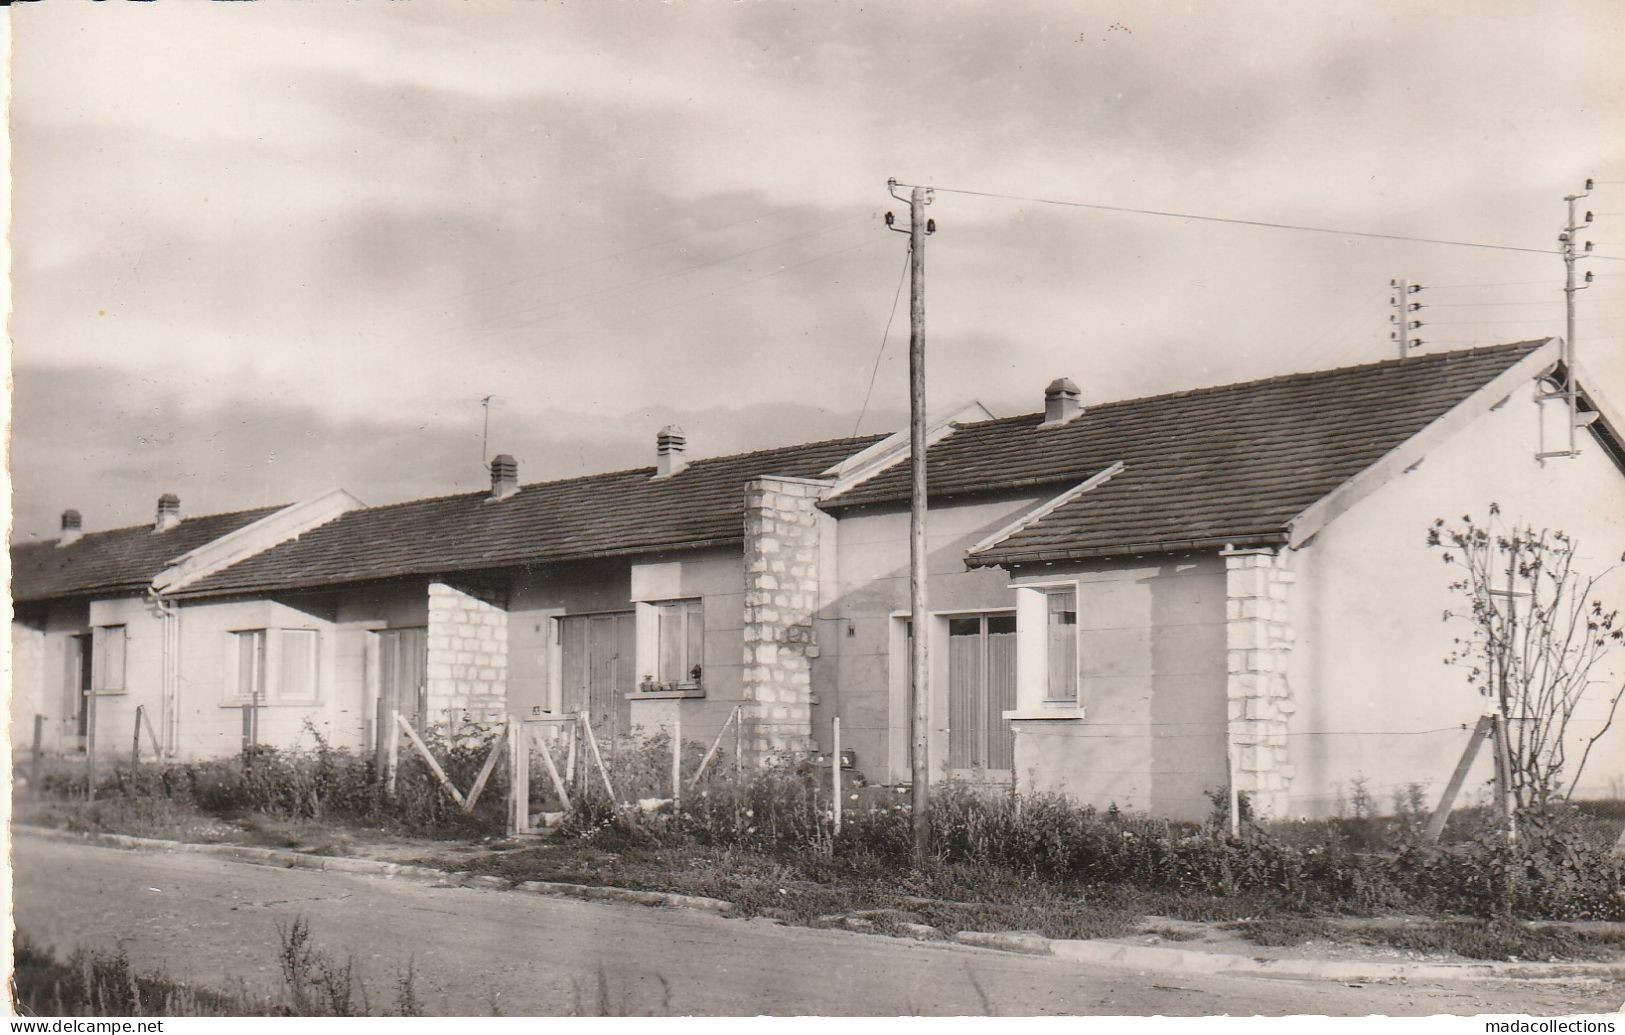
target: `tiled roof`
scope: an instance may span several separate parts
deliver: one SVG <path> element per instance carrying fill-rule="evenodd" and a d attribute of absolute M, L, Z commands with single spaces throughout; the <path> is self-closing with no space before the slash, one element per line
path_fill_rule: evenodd
<path fill-rule="evenodd" d="M 971 563 L 986 565 L 1141 552 L 1187 544 L 1279 540 L 1293 518 L 1543 344 L 1526 342 L 1384 362 L 1092 406 L 1070 423 L 1043 429 L 1041 413 L 966 425 L 928 451 L 928 483 L 933 499 L 1038 487 L 1057 493 L 1121 461 L 1125 470 L 975 556 Z M 830 509 L 899 502 L 908 496 L 907 464 L 900 464 L 824 504 Z"/>
<path fill-rule="evenodd" d="M 208 595 L 306 588 L 409 576 L 478 571 L 502 566 L 552 563 L 593 557 L 634 555 L 736 542 L 743 537 L 744 483 L 762 475 L 812 478 L 882 436 L 864 436 L 693 461 L 670 479 L 654 479 L 651 467 L 528 485 L 506 500 L 490 502 L 486 491 L 355 510 L 197 582 L 180 595 Z"/>
<path fill-rule="evenodd" d="M 57 547 L 58 540 L 12 545 L 12 598 L 18 603 L 95 594 L 119 594 L 144 589 L 172 560 L 283 508 L 276 506 L 189 518 L 160 534 L 149 524 L 87 534 L 65 547 Z"/>

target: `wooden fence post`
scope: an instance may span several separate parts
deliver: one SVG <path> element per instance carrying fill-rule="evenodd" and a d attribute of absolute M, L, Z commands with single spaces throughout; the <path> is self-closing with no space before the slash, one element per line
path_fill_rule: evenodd
<path fill-rule="evenodd" d="M 513 835 L 521 833 L 517 803 L 518 798 L 520 738 L 525 734 L 517 716 L 509 716 L 511 734 L 506 745 L 509 770 L 509 783 L 507 804 L 508 834 Z"/>
<path fill-rule="evenodd" d="M 575 725 L 570 725 L 568 729 L 568 737 L 564 777 L 568 785 L 572 787 L 579 787 L 579 764 L 582 760 L 578 758 L 578 731 Z"/>
<path fill-rule="evenodd" d="M 381 692 L 376 702 L 373 721 L 375 774 L 381 782 L 385 779 L 388 765 L 386 731 L 390 726 L 388 701 Z"/>
<path fill-rule="evenodd" d="M 33 730 L 33 741 L 30 768 L 30 786 L 36 795 L 40 793 L 40 773 L 43 751 L 42 741 L 45 716 L 37 713 L 34 717 Z"/>
<path fill-rule="evenodd" d="M 85 691 L 86 729 L 87 800 L 94 801 L 96 792 L 96 728 L 97 724 L 96 691 L 93 689 Z"/>
<path fill-rule="evenodd" d="M 1516 799 L 1513 792 L 1511 774 L 1511 750 L 1503 712 L 1492 716 L 1492 735 L 1495 740 L 1497 803 L 1501 809 L 1509 842 L 1517 843 L 1516 813 Z"/>
<path fill-rule="evenodd" d="M 139 767 L 140 741 L 142 722 L 144 711 L 144 705 L 137 705 L 133 727 L 131 763 L 132 776 Z"/>
<path fill-rule="evenodd" d="M 400 712 L 396 709 L 391 709 L 388 733 L 386 764 L 386 792 L 392 796 L 395 794 L 398 764 L 399 729 Z"/>
<path fill-rule="evenodd" d="M 833 762 L 832 766 L 833 782 L 833 833 L 837 836 L 841 833 L 843 794 L 841 772 L 842 768 L 840 719 L 837 715 L 833 720 Z"/>
<path fill-rule="evenodd" d="M 679 811 L 681 798 L 681 721 L 679 708 L 674 713 L 672 731 L 672 799 L 674 816 Z"/>

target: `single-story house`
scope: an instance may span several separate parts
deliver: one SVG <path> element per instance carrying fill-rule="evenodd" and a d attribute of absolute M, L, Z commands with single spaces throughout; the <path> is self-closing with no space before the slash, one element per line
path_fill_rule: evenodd
<path fill-rule="evenodd" d="M 931 771 L 958 778 L 1065 791 L 1089 802 L 1198 818 L 1232 779 L 1269 814 L 1333 813 L 1357 780 L 1379 798 L 1411 784 L 1443 784 L 1483 704 L 1462 674 L 1441 664 L 1451 646 L 1449 573 L 1424 540 L 1432 520 L 1500 506 L 1505 519 L 1567 530 L 1580 543 L 1581 562 L 1600 572 L 1625 549 L 1625 427 L 1593 385 L 1581 380 L 1589 424 L 1567 451 L 1568 407 L 1549 403 L 1561 345 L 1549 340 L 1416 357 L 1131 400 L 1084 404 L 1071 381 L 1050 384 L 1040 413 L 998 419 L 975 403 L 932 422 L 928 434 Z M 680 715 L 684 738 L 707 743 L 738 708 L 752 755 L 827 748 L 833 718 L 870 778 L 904 783 L 909 777 L 908 435 L 854 438 L 694 460 L 679 430 L 659 434 L 654 467 L 521 486 L 511 458 L 493 462 L 491 490 L 379 507 L 338 507 L 223 564 L 164 567 L 122 598 L 93 569 L 62 591 L 17 560 L 22 636 L 92 636 L 98 618 L 70 605 L 91 596 L 125 600 L 127 685 L 108 696 L 168 686 L 169 750 L 187 756 L 235 749 L 246 696 L 263 702 L 265 738 L 290 737 L 309 719 L 340 745 L 368 747 L 379 714 L 396 709 L 419 725 L 584 711 L 607 732 L 664 728 Z M 1618 735 L 1594 751 L 1586 791 L 1617 794 L 1625 773 Z M 34 702 L 69 701 L 61 668 L 41 662 Z M 144 590 L 174 628 L 140 627 Z M 138 657 L 172 676 L 134 677 Z"/>

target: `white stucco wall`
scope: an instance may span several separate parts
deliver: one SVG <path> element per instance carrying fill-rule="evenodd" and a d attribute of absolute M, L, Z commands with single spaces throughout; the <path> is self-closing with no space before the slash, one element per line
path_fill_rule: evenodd
<path fill-rule="evenodd" d="M 32 749 L 34 715 L 45 716 L 41 731 L 42 750 L 54 753 L 78 747 L 74 720 L 77 689 L 68 685 L 67 661 L 70 636 L 90 631 L 87 602 L 55 602 L 27 607 L 27 616 L 14 617 L 12 628 L 13 666 L 11 690 L 12 746 L 18 756 Z"/>
<path fill-rule="evenodd" d="M 645 733 L 669 725 L 672 715 L 681 708 L 684 739 L 709 742 L 741 699 L 743 575 L 740 551 L 721 548 L 637 559 L 611 559 L 551 566 L 516 575 L 512 583 L 508 623 L 510 711 L 524 715 L 560 709 L 561 652 L 554 620 L 567 615 L 635 611 L 637 603 L 696 598 L 702 602 L 704 617 L 704 697 L 673 700 L 633 701 L 630 721 Z M 633 684 L 654 667 L 653 655 L 637 659 Z"/>
<path fill-rule="evenodd" d="M 1023 572 L 1016 583 L 1069 584 L 1077 587 L 1079 699 L 1085 718 L 1015 720 L 1016 769 L 1021 788 L 1065 792 L 1080 802 L 1104 808 L 1110 805 L 1182 819 L 1202 819 L 1213 807 L 1208 792 L 1222 792 L 1226 785 L 1226 572 L 1220 556 L 1204 555 L 1103 562 Z"/>
<path fill-rule="evenodd" d="M 312 745 L 304 727 L 307 721 L 336 747 L 363 749 L 367 709 L 354 678 L 355 644 L 340 647 L 346 636 L 364 636 L 361 630 L 346 630 L 337 622 L 334 601 L 320 596 L 291 605 L 267 600 L 200 602 L 181 607 L 180 664 L 177 692 L 178 750 L 182 758 L 214 757 L 236 753 L 242 746 L 242 706 L 228 698 L 234 632 L 255 629 L 311 629 L 318 634 L 317 700 L 313 703 L 262 702 L 258 714 L 258 742 L 277 746 Z M 153 617 L 138 629 L 134 615 L 130 616 L 130 672 L 142 672 L 140 688 L 102 714 L 118 714 L 112 725 L 127 741 L 134 704 L 144 703 L 157 721 L 158 680 L 161 669 L 161 623 Z M 340 656 L 347 653 L 352 661 L 341 673 Z"/>
<path fill-rule="evenodd" d="M 836 525 L 837 553 L 832 565 L 834 585 L 816 623 L 820 653 L 813 666 L 815 736 L 828 749 L 832 716 L 841 715 L 844 749 L 857 751 L 859 768 L 872 780 L 903 781 L 909 777 L 906 643 L 895 615 L 909 609 L 909 517 L 906 509 L 842 512 Z M 1008 576 L 1002 569 L 965 569 L 965 551 L 978 540 L 1030 509 L 1039 500 L 1030 497 L 992 502 L 934 504 L 928 518 L 928 605 L 931 612 L 997 610 L 1015 607 Z M 933 728 L 930 752 L 933 771 L 938 771 L 947 751 L 946 621 L 932 635 Z"/>
<path fill-rule="evenodd" d="M 1577 568 L 1598 572 L 1617 562 L 1625 548 L 1625 478 L 1588 435 L 1582 435 L 1583 454 L 1572 458 L 1536 462 L 1538 407 L 1531 384 L 1428 454 L 1420 465 L 1399 476 L 1331 522 L 1293 558 L 1300 578 L 1289 602 L 1296 636 L 1288 677 L 1298 708 L 1289 728 L 1295 771 L 1288 807 L 1297 815 L 1334 814 L 1360 776 L 1379 805 L 1389 809 L 1393 793 L 1414 782 L 1428 784 L 1430 801 L 1443 788 L 1468 736 L 1458 725 L 1473 725 L 1485 702 L 1467 684 L 1464 672 L 1441 663 L 1463 627 L 1443 622 L 1443 611 L 1462 607 L 1463 598 L 1447 589 L 1461 568 L 1446 566 L 1424 538 L 1435 517 L 1457 524 L 1464 513 L 1485 521 L 1491 501 L 1498 503 L 1508 526 L 1525 522 L 1566 531 L 1579 542 Z M 1617 728 L 1594 751 L 1579 792 L 1580 796 L 1625 796 L 1625 728 Z M 1489 751 L 1484 750 L 1468 786 L 1470 796 L 1480 792 L 1489 775 Z M 1625 607 L 1625 573 L 1617 572 L 1607 582 L 1606 598 Z M 1590 704 L 1581 713 L 1595 721 L 1600 705 Z"/>

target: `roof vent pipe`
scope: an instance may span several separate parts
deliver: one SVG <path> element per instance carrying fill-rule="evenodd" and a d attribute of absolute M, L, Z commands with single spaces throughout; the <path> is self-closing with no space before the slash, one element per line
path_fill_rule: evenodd
<path fill-rule="evenodd" d="M 685 454 L 686 446 L 686 436 L 680 427 L 673 425 L 661 429 L 657 436 L 657 478 L 668 478 L 682 471 L 688 465 Z"/>
<path fill-rule="evenodd" d="M 75 509 L 64 510 L 61 516 L 61 532 L 57 543 L 58 547 L 64 547 L 78 541 L 82 536 L 82 521 L 80 513 Z"/>
<path fill-rule="evenodd" d="M 172 493 L 165 493 L 158 498 L 156 512 L 154 530 L 159 533 L 164 532 L 181 523 L 180 502 L 179 497 Z"/>
<path fill-rule="evenodd" d="M 1062 377 L 1055 380 L 1048 385 L 1045 391 L 1045 414 L 1042 426 L 1050 426 L 1068 423 L 1083 413 L 1079 388 L 1071 379 Z"/>
<path fill-rule="evenodd" d="M 517 462 L 510 454 L 499 454 L 490 461 L 491 490 L 489 500 L 502 500 L 516 494 L 519 490 Z"/>

